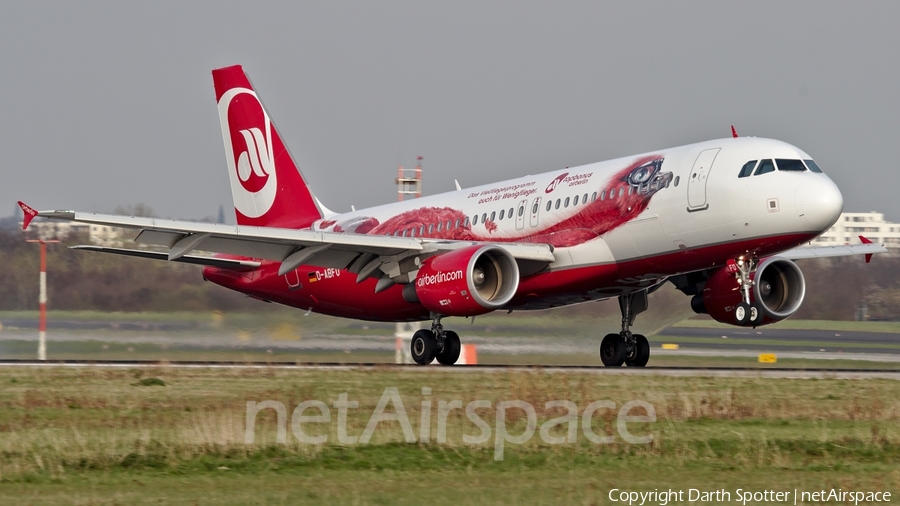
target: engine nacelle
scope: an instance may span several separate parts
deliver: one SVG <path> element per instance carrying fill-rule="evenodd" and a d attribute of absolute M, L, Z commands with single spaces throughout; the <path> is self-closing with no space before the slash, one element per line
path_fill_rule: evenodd
<path fill-rule="evenodd" d="M 755 280 L 751 293 L 751 301 L 760 303 L 763 313 L 763 318 L 759 325 L 774 323 L 789 317 L 798 310 L 805 296 L 805 280 L 799 267 L 790 260 L 778 257 L 770 257 L 761 261 L 756 271 L 751 277 Z M 720 323 L 737 324 L 734 312 L 736 306 L 742 301 L 736 267 L 729 265 L 716 270 L 706 282 L 702 292 L 703 305 L 707 313 Z"/>
<path fill-rule="evenodd" d="M 415 280 L 415 294 L 421 304 L 430 311 L 449 316 L 473 316 L 486 313 L 501 307 L 508 303 L 515 295 L 519 282 L 519 271 L 517 263 L 510 253 L 501 247 L 492 245 L 470 247 L 438 255 L 427 259 L 422 265 Z"/>

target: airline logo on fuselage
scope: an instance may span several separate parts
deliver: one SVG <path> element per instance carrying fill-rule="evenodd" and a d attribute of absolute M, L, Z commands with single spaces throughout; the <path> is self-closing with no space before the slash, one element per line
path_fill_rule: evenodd
<path fill-rule="evenodd" d="M 438 271 L 434 274 L 425 274 L 417 278 L 417 286 L 421 287 L 439 284 L 446 282 L 459 280 L 463 278 L 464 274 L 462 270 L 456 270 L 454 271 Z"/>
<path fill-rule="evenodd" d="M 263 216 L 271 209 L 276 197 L 277 181 L 272 140 L 271 122 L 253 90 L 242 88 L 232 88 L 224 93 L 218 102 L 218 107 L 226 151 L 226 158 L 233 195 L 235 209 L 247 218 L 257 218 Z"/>
<path fill-rule="evenodd" d="M 544 192 L 548 194 L 554 191 L 563 180 L 567 177 L 569 173 L 567 172 L 558 176 L 552 181 L 548 185 Z"/>

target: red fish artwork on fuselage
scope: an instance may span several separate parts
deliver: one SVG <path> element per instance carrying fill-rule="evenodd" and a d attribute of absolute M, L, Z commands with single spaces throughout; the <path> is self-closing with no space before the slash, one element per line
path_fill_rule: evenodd
<path fill-rule="evenodd" d="M 640 158 L 613 176 L 603 188 L 591 189 L 592 201 L 588 204 L 571 208 L 576 211 L 555 222 L 547 216 L 542 221 L 551 225 L 515 231 L 513 235 L 494 234 L 498 229 L 497 222 L 491 219 L 474 224 L 475 220 L 469 221 L 463 212 L 447 207 L 424 207 L 404 212 L 381 223 L 374 218 L 355 218 L 344 223 L 322 222 L 318 228 L 323 229 L 333 226 L 335 231 L 384 235 L 472 241 L 545 243 L 557 247 L 568 247 L 580 244 L 603 235 L 640 215 L 648 206 L 653 195 L 671 184 L 673 177 L 672 172 L 662 172 L 663 157 L 654 155 Z M 557 189 L 564 179 L 561 175 L 546 188 L 548 194 Z M 515 219 L 511 214 L 509 219 Z"/>

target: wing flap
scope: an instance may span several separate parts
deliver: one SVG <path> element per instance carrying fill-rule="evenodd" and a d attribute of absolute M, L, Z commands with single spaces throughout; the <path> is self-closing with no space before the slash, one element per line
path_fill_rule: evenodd
<path fill-rule="evenodd" d="M 171 261 L 199 265 L 210 266 L 222 269 L 226 269 L 240 271 L 252 271 L 259 267 L 262 263 L 255 261 L 226 259 L 211 257 L 191 255 L 185 255 Z M 84 250 L 143 258 L 155 259 L 169 261 L 168 253 L 119 248 L 105 247 L 90 245 L 78 245 L 69 247 L 72 249 Z"/>

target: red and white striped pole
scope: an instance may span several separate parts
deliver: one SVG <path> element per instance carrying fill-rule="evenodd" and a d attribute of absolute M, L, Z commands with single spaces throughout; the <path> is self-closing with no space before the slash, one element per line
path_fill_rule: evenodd
<path fill-rule="evenodd" d="M 44 240 L 27 240 L 27 242 L 35 242 L 40 243 L 40 274 L 39 281 L 40 285 L 39 298 L 39 333 L 38 360 L 42 361 L 46 360 L 46 305 L 47 301 L 46 280 L 46 243 L 51 242 L 55 243 L 59 240 Z"/>

